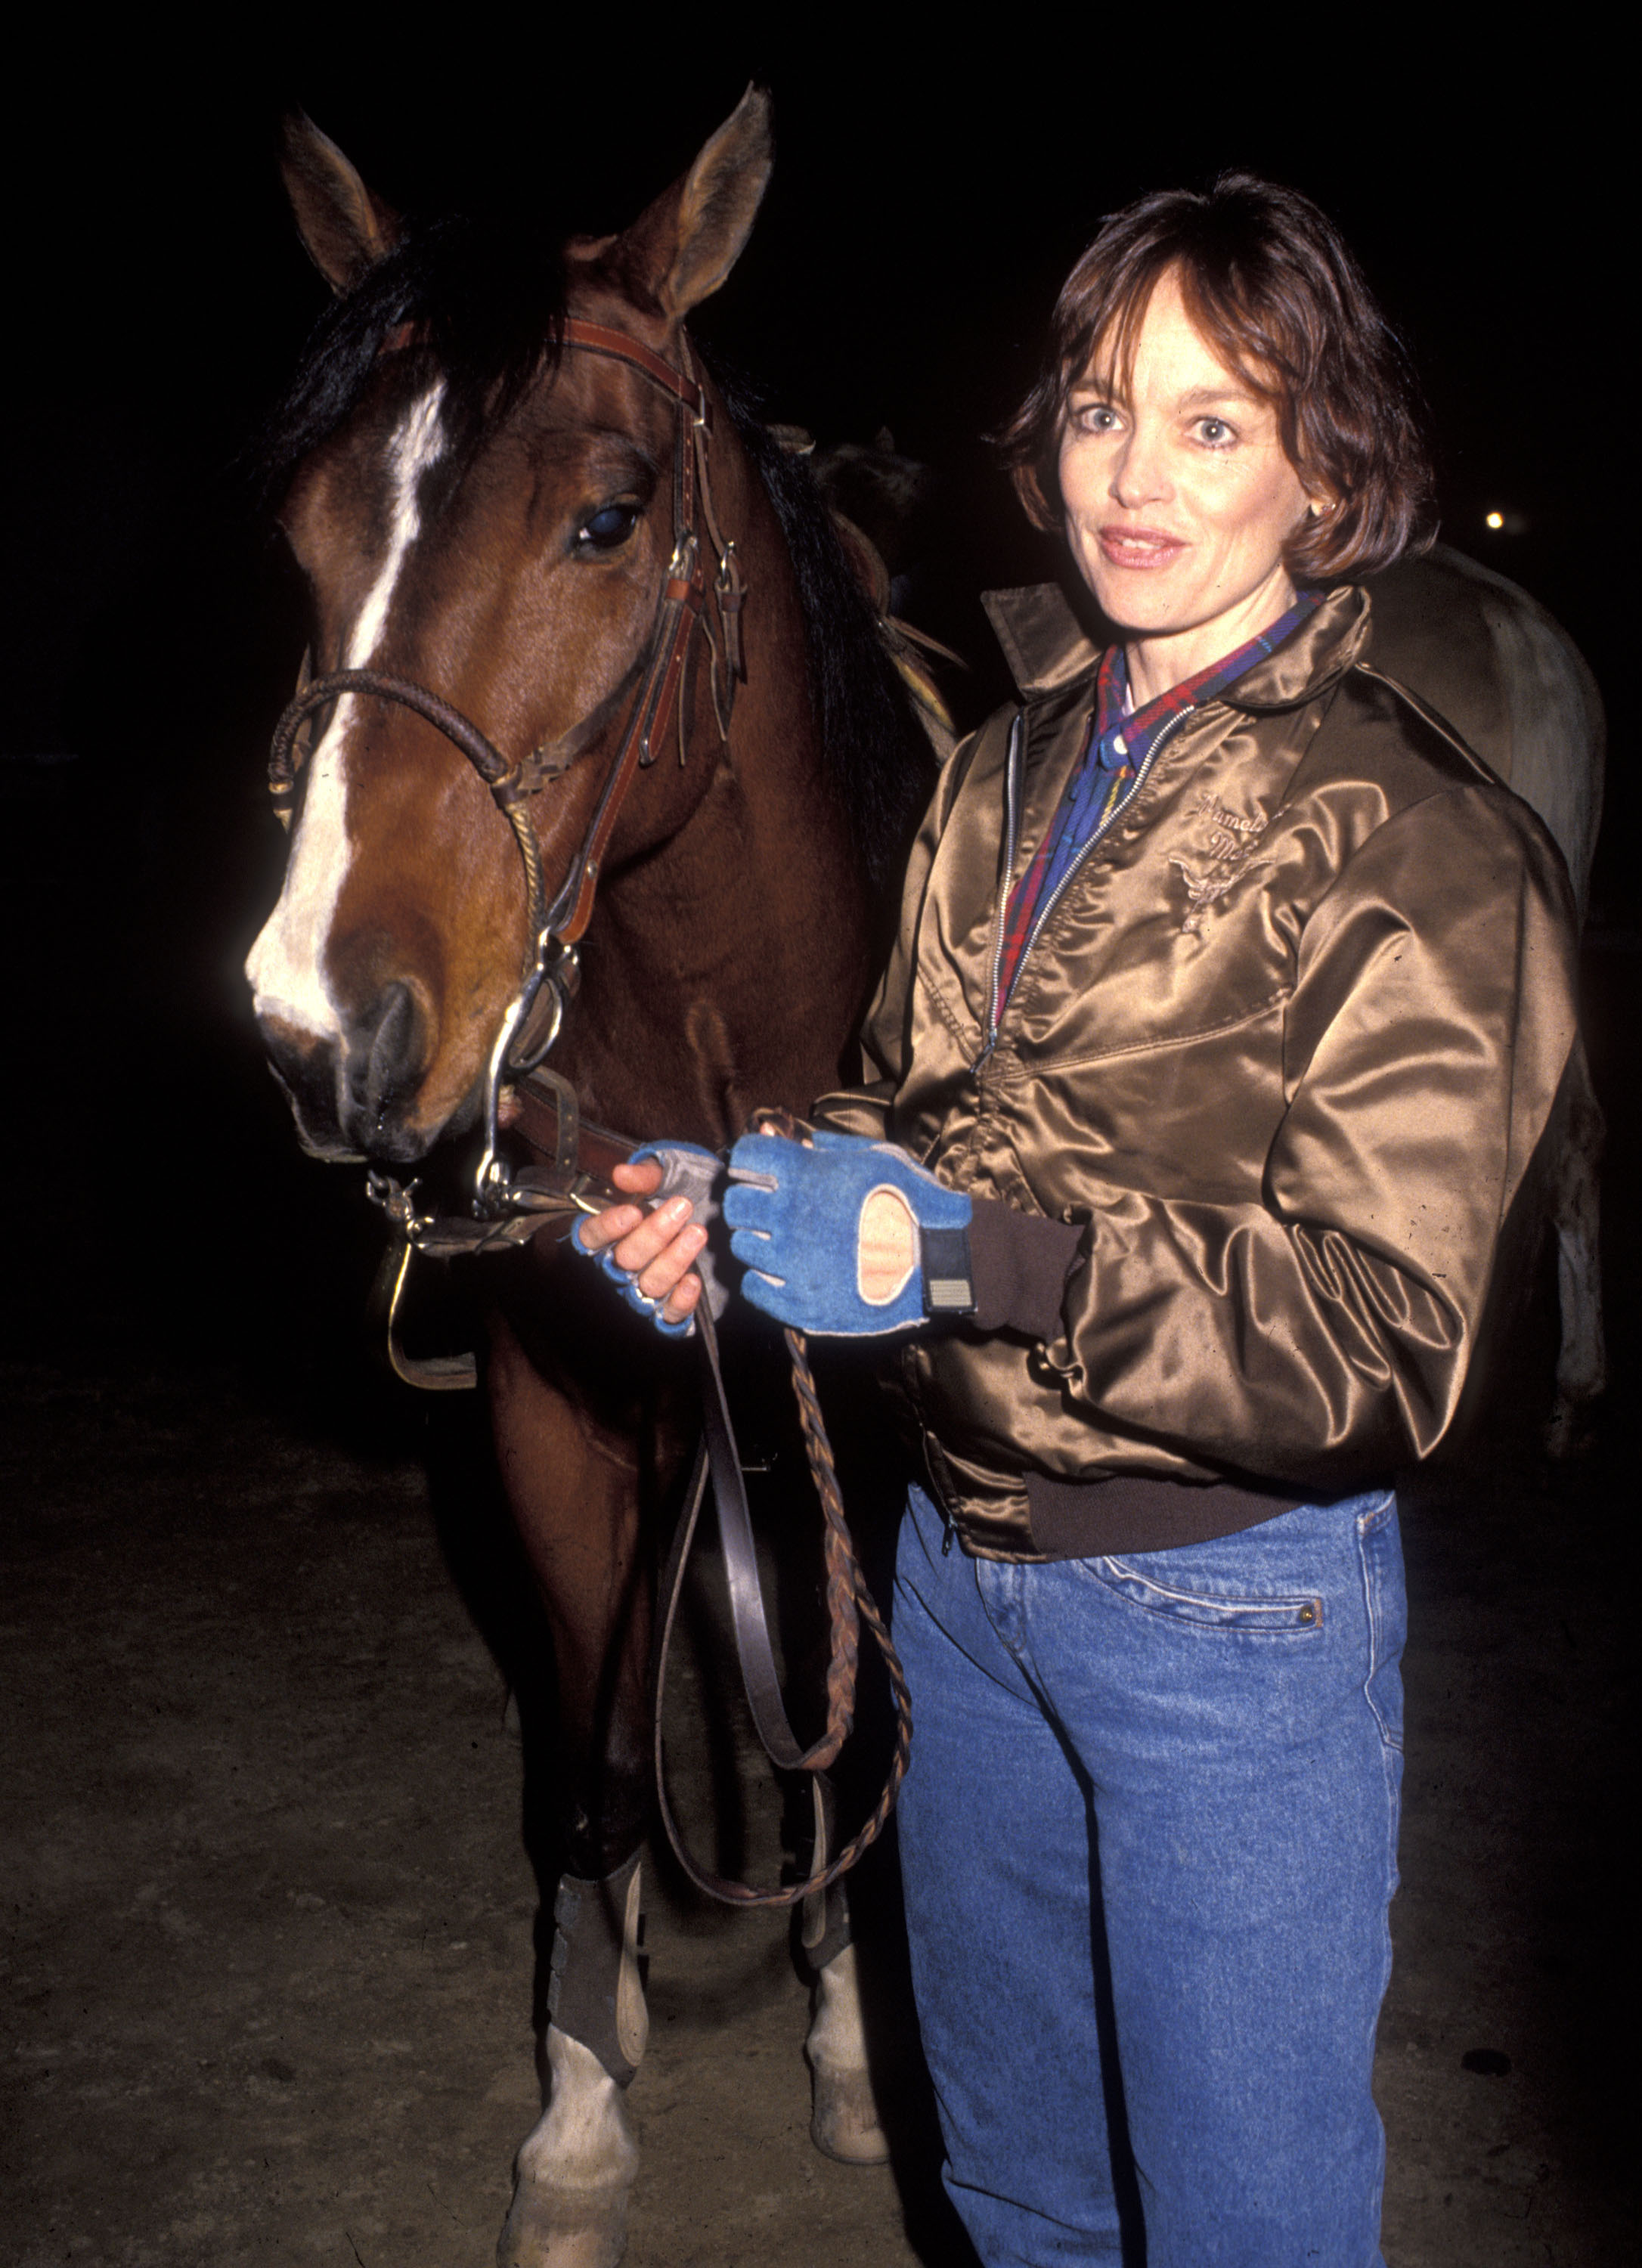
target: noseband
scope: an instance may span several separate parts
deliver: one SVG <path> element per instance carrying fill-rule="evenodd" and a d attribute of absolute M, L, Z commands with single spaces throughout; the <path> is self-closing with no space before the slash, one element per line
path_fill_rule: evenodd
<path fill-rule="evenodd" d="M 577 946 L 586 930 L 607 844 L 637 772 L 652 764 L 676 711 L 681 763 L 684 761 L 688 708 L 681 694 L 691 636 L 699 622 L 711 649 L 711 685 L 721 738 L 727 739 L 736 684 L 746 680 L 740 619 L 746 587 L 734 543 L 721 537 L 708 480 L 712 405 L 691 368 L 688 342 L 681 334 L 681 372 L 634 337 L 601 325 L 568 318 L 560 328 L 558 344 L 622 363 L 668 394 L 676 404 L 673 490 L 674 546 L 647 642 L 612 695 L 566 736 L 512 763 L 479 727 L 450 703 L 416 681 L 370 669 L 337 670 L 303 681 L 275 728 L 269 764 L 269 792 L 282 824 L 289 830 L 296 801 L 299 735 L 316 712 L 347 695 L 367 696 L 409 709 L 444 734 L 477 771 L 514 835 L 525 872 L 528 946 L 520 987 L 505 1012 L 488 1064 L 484 1101 L 485 1144 L 475 1177 L 475 1211 L 491 1217 L 512 1210 L 510 1172 L 497 1148 L 497 1111 L 504 1080 L 540 1064 L 556 1040 L 578 981 Z M 562 771 L 635 684 L 627 719 L 587 829 L 550 904 L 528 800 Z M 706 552 L 696 528 L 697 500 L 717 567 L 714 589 L 723 644 L 723 660 L 705 619 Z"/>

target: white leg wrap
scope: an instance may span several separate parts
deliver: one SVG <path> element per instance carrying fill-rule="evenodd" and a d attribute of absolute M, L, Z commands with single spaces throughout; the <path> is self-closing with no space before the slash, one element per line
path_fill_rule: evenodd
<path fill-rule="evenodd" d="M 880 2124 L 868 2067 L 860 2005 L 855 1948 L 850 1944 L 818 1972 L 813 2018 L 805 2049 L 813 2073 L 812 2139 L 825 2154 L 847 2163 L 876 2164 L 887 2161 L 889 2148 Z"/>
<path fill-rule="evenodd" d="M 639 2155 L 622 2089 L 584 2043 L 549 2025 L 545 2043 L 550 2078 L 549 2106 L 517 2154 L 514 2198 L 497 2248 L 497 2268 L 615 2268 L 626 2247 L 627 2206 Z"/>

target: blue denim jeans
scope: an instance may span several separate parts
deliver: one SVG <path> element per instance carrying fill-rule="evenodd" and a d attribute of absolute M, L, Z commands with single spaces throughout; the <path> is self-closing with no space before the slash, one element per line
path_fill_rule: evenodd
<path fill-rule="evenodd" d="M 1406 1604 L 1395 1498 L 1383 1492 L 1292 1512 L 1225 1539 L 1165 1552 L 1034 1565 L 976 1561 L 945 1543 L 941 1516 L 915 1487 L 899 1539 L 895 1631 L 914 1697 L 913 1758 L 900 1804 L 900 1841 L 917 2007 L 948 2153 L 946 2183 L 986 2268 L 1101 2262 L 1174 2268 L 1378 2268 L 1384 2136 L 1370 2091 L 1376 2018 L 1387 1983 L 1401 1773 L 1401 1660 Z"/>

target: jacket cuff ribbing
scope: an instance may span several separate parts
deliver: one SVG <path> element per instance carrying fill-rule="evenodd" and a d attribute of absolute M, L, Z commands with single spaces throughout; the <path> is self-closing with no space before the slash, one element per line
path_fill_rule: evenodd
<path fill-rule="evenodd" d="M 974 1198 L 969 1239 L 975 1311 L 968 1322 L 980 1331 L 1012 1329 L 1042 1341 L 1056 1336 L 1064 1329 L 1061 1307 L 1066 1279 L 1080 1256 L 1085 1232 L 1079 1226 L 1024 1212 L 996 1199 Z"/>

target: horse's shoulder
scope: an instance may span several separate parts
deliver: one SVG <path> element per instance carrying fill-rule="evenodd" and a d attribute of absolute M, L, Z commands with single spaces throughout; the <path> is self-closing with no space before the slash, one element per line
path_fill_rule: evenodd
<path fill-rule="evenodd" d="M 1296 786 L 1359 782 L 1373 790 L 1376 799 L 1393 812 L 1456 788 L 1499 789 L 1504 784 L 1496 771 L 1447 717 L 1405 681 L 1360 652 L 1338 682 L 1329 701 L 1322 727 L 1308 747 L 1296 776 Z"/>
<path fill-rule="evenodd" d="M 1403 561 L 1366 582 L 1371 596 L 1371 625 L 1361 659 L 1402 686 L 1439 717 L 1541 816 L 1557 842 L 1582 901 L 1601 813 L 1605 728 L 1601 696 L 1588 666 L 1568 633 L 1538 601 L 1507 578 L 1448 547 L 1439 546 L 1422 558 Z"/>

